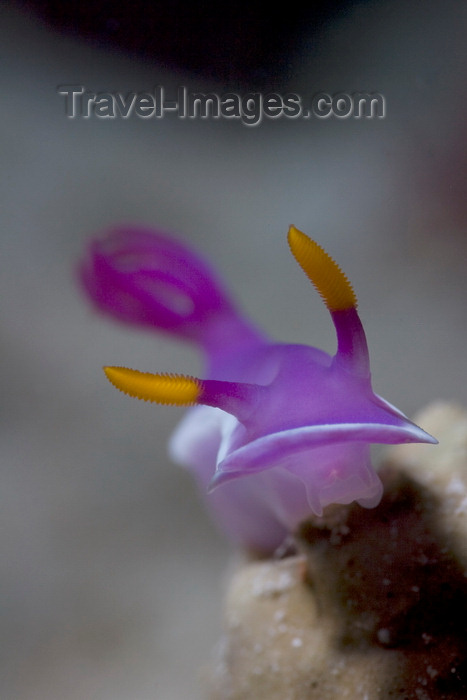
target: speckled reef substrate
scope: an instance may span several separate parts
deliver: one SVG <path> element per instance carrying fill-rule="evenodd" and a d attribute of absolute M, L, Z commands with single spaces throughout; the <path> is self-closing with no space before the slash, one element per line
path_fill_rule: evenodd
<path fill-rule="evenodd" d="M 456 405 L 436 403 L 417 416 L 416 421 L 439 440 L 440 445 L 399 445 L 388 450 L 381 472 L 385 494 L 379 507 L 368 511 L 355 504 L 329 507 L 323 516 L 305 524 L 297 539 L 298 554 L 277 560 L 246 562 L 236 571 L 229 585 L 225 607 L 224 632 L 209 674 L 210 700 L 395 700 L 429 700 L 467 698 L 467 413 Z"/>

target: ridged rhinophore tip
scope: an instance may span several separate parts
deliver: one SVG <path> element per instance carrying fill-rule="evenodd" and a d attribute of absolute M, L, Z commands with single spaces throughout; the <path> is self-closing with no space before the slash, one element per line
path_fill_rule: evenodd
<path fill-rule="evenodd" d="M 161 404 L 186 406 L 196 404 L 201 390 L 201 382 L 193 377 L 170 374 L 154 374 L 142 372 L 122 367 L 103 367 L 104 371 L 109 381 L 122 392 L 136 398 Z"/>
<path fill-rule="evenodd" d="M 299 230 L 291 225 L 288 234 L 288 242 L 293 255 L 323 299 L 330 312 L 346 310 L 357 306 L 357 298 L 349 281 L 338 265 L 322 247 Z"/>

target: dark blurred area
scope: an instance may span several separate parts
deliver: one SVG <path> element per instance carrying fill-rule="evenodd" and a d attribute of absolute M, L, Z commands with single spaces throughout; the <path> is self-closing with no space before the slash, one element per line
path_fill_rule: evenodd
<path fill-rule="evenodd" d="M 244 88 L 267 89 L 289 79 L 293 63 L 293 59 L 306 41 L 308 51 L 312 50 L 323 30 L 337 15 L 344 15 L 357 5 L 370 4 L 353 0 L 316 1 L 312 3 L 294 2 L 271 4 L 244 1 L 231 4 L 214 2 L 195 3 L 183 0 L 168 3 L 148 0 L 136 0 L 132 2 L 113 2 L 109 0 L 97 0 L 93 2 L 61 2 L 57 0 L 30 0 L 22 4 L 36 13 L 46 24 L 55 29 L 81 38 L 94 45 L 124 52 L 156 63 L 161 67 L 191 74 Z"/>

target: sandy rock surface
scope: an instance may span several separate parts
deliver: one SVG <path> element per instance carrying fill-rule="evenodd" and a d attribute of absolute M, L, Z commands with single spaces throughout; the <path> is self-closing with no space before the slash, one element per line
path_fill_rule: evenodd
<path fill-rule="evenodd" d="M 236 572 L 229 587 L 225 609 L 225 633 L 218 647 L 212 675 L 210 700 L 319 700 L 346 698 L 369 700 L 429 700 L 467 697 L 467 412 L 451 404 L 433 404 L 415 419 L 439 439 L 439 446 L 400 445 L 388 451 L 381 473 L 385 488 L 383 500 L 375 510 L 365 510 L 356 505 L 333 507 L 304 527 L 298 539 L 298 554 L 281 560 L 248 562 Z"/>

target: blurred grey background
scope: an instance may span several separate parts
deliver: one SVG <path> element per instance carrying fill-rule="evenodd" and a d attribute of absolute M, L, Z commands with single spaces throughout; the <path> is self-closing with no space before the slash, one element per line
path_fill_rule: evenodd
<path fill-rule="evenodd" d="M 202 700 L 203 692 L 199 676 L 219 633 L 224 575 L 232 553 L 203 510 L 190 478 L 166 457 L 166 439 L 183 412 L 128 400 L 107 384 L 101 365 L 123 364 L 141 369 L 198 373 L 201 364 L 195 350 L 163 337 L 120 326 L 93 313 L 76 284 L 75 269 L 89 238 L 115 222 L 145 223 L 175 233 L 211 258 L 248 314 L 275 338 L 334 349 L 333 328 L 326 311 L 289 254 L 285 236 L 291 222 L 322 243 L 344 268 L 356 288 L 369 341 L 375 390 L 410 415 L 437 397 L 467 403 L 465 352 L 466 343 L 467 107 L 467 5 L 463 2 L 406 2 L 348 3 L 325 15 L 300 16 L 294 7 L 281 35 L 279 17 L 254 43 L 263 15 L 247 18 L 243 36 L 241 17 L 218 13 L 212 26 L 199 19 L 198 38 L 224 28 L 218 40 L 184 53 L 191 22 L 170 41 L 171 24 L 162 23 L 163 51 L 156 41 L 144 52 L 137 41 L 146 23 L 125 32 L 129 14 L 116 17 L 97 4 L 102 22 L 94 33 L 82 25 L 82 14 L 59 20 L 47 3 L 3 5 L 0 24 L 1 258 L 1 476 L 2 700 Z M 261 89 L 295 93 L 377 91 L 387 98 L 386 119 L 264 120 L 257 128 L 223 120 L 67 119 L 57 85 L 81 84 L 91 91 L 149 91 L 156 85 L 213 91 Z M 238 40 L 231 54 L 221 50 L 232 33 Z M 156 10 L 145 27 L 151 33 L 157 25 Z"/>

